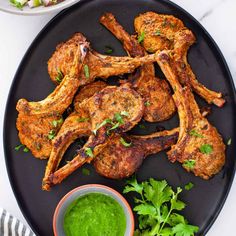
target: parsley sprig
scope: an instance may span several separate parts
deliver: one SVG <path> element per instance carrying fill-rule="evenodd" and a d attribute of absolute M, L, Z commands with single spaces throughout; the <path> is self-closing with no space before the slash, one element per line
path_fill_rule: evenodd
<path fill-rule="evenodd" d="M 190 225 L 183 215 L 179 214 L 178 212 L 185 208 L 185 203 L 178 199 L 179 195 L 183 190 L 178 186 L 176 193 L 172 188 L 165 180 L 159 181 L 152 178 L 146 181 L 139 183 L 137 182 L 136 178 L 132 178 L 132 179 L 128 181 L 126 186 L 123 192 L 125 193 L 132 192 L 136 192 L 140 198 L 135 198 L 136 207 L 135 205 L 134 210 L 139 216 L 139 229 L 136 230 L 135 235 L 136 236 L 192 236 L 200 229 L 196 226 Z"/>

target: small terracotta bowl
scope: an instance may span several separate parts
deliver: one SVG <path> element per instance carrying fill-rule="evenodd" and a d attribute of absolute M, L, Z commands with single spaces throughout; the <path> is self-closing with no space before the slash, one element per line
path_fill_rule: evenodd
<path fill-rule="evenodd" d="M 56 208 L 53 219 L 53 227 L 54 235 L 57 236 L 65 236 L 64 230 L 63 227 L 64 217 L 66 210 L 70 204 L 78 198 L 84 195 L 91 193 L 99 193 L 110 196 L 111 197 L 118 202 L 123 209 L 125 214 L 126 220 L 126 228 L 125 235 L 123 236 L 133 236 L 134 232 L 134 218 L 133 213 L 128 203 L 124 197 L 119 193 L 113 189 L 109 187 L 103 185 L 95 184 L 91 184 L 87 185 L 84 185 L 74 189 L 68 193 L 61 199 Z"/>

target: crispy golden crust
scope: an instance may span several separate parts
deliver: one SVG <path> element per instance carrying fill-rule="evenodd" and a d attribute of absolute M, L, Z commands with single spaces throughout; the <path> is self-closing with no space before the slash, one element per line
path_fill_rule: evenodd
<path fill-rule="evenodd" d="M 93 163 L 96 170 L 99 174 L 112 179 L 119 179 L 126 178 L 130 176 L 136 172 L 141 165 L 143 161 L 148 155 L 157 153 L 168 148 L 176 142 L 178 137 L 178 128 L 170 131 L 165 131 L 144 136 L 129 136 L 124 134 L 120 135 L 118 134 L 114 135 L 112 139 L 110 138 L 106 147 L 102 151 L 96 158 Z M 126 147 L 120 142 L 122 137 L 126 142 L 131 144 L 131 147 Z"/>
<path fill-rule="evenodd" d="M 80 88 L 76 96 L 75 96 L 73 104 L 74 104 L 74 108 L 76 111 L 80 110 L 79 108 L 79 104 L 84 100 L 88 98 L 93 96 L 95 93 L 100 91 L 106 87 L 108 85 L 105 82 L 101 81 L 97 81 L 89 84 Z"/>
<path fill-rule="evenodd" d="M 50 132 L 57 133 L 62 123 L 58 122 L 56 128 L 53 124 L 53 121 L 61 120 L 61 116 L 56 115 L 40 116 L 42 117 L 34 116 L 28 116 L 20 113 L 18 116 L 16 124 L 17 129 L 19 132 L 19 138 L 21 143 L 31 150 L 32 153 L 34 157 L 42 159 L 45 159 L 49 157 L 51 150 L 51 140 L 49 134 Z"/>
<path fill-rule="evenodd" d="M 84 49 L 87 45 L 86 40 L 77 47 L 77 51 L 75 56 L 74 63 L 69 74 L 65 76 L 62 82 L 48 97 L 43 100 L 39 102 L 29 102 L 24 99 L 20 99 L 17 104 L 16 108 L 19 113 L 17 120 L 17 128 L 19 132 L 19 137 L 22 143 L 28 147 L 32 152 L 35 157 L 43 159 L 48 158 L 50 154 L 51 150 L 51 140 L 57 132 L 60 127 L 62 122 L 57 122 L 61 117 L 62 114 L 70 104 L 76 91 L 78 87 L 78 81 L 77 76 L 82 66 L 84 56 Z M 82 55 L 79 56 L 80 60 L 78 61 L 78 55 Z"/>
<path fill-rule="evenodd" d="M 71 103 L 76 92 L 80 84 L 79 83 L 78 76 L 82 69 L 85 57 L 86 57 L 88 45 L 85 38 L 82 39 L 84 40 L 79 42 L 76 48 L 76 51 L 73 58 L 73 65 L 65 76 L 60 84 L 55 89 L 51 94 L 47 96 L 44 100 L 36 102 L 29 102 L 25 99 L 20 99 L 17 104 L 16 108 L 19 113 L 30 115 L 44 115 L 53 113 L 57 113 L 62 114 L 68 107 Z"/>
<path fill-rule="evenodd" d="M 173 162 L 177 160 L 182 163 L 184 168 L 198 176 L 204 179 L 208 179 L 220 171 L 225 163 L 225 146 L 220 135 L 214 127 L 210 124 L 206 118 L 202 116 L 196 103 L 194 97 L 189 88 L 182 88 L 170 63 L 171 59 L 167 52 L 161 52 L 157 61 L 160 67 L 168 80 L 175 91 L 174 98 L 178 111 L 180 122 L 179 138 L 176 144 L 172 146 L 170 151 L 168 153 L 169 159 Z M 201 149 L 202 145 L 210 146 L 210 152 L 205 153 Z M 186 163 L 188 161 L 194 162 L 193 166 L 189 167 Z"/>
<path fill-rule="evenodd" d="M 102 55 L 90 49 L 87 54 L 84 63 L 88 68 L 89 73 L 87 73 L 83 70 L 78 77 L 80 86 L 87 84 L 91 82 L 96 78 L 103 78 L 105 79 L 111 76 L 120 75 L 126 73 L 130 73 L 134 71 L 138 67 L 144 64 L 155 61 L 155 55 L 148 55 L 141 58 L 119 57 Z M 70 70 L 78 43 L 81 43 L 81 33 L 77 33 L 70 39 L 66 42 L 59 45 L 54 53 L 48 62 L 48 72 L 53 82 L 58 83 L 57 79 L 59 70 L 63 75 L 67 74 Z"/>
<path fill-rule="evenodd" d="M 48 178 L 52 173 L 56 171 L 58 167 L 65 152 L 72 143 L 77 139 L 84 136 L 87 137 L 92 134 L 91 133 L 91 127 L 89 119 L 87 114 L 82 110 L 79 112 L 75 112 L 69 115 L 63 124 L 59 132 L 55 138 L 52 142 L 52 148 L 48 162 L 46 167 L 45 174 L 43 179 L 42 188 L 44 190 L 50 190 L 50 182 Z"/>
<path fill-rule="evenodd" d="M 192 171 L 195 175 L 200 177 L 204 179 L 208 179 L 219 172 L 225 164 L 225 146 L 222 139 L 221 135 L 218 133 L 217 129 L 210 124 L 207 119 L 203 117 L 200 113 L 197 103 L 195 101 L 192 93 L 189 92 L 185 95 L 190 103 L 191 110 L 194 118 L 193 122 L 192 129 L 188 135 L 188 137 L 185 142 L 185 146 L 183 150 L 178 150 L 177 149 L 177 153 L 170 153 L 171 158 L 173 157 L 177 159 L 180 163 L 184 164 L 189 160 L 194 160 L 195 164 L 193 168 L 189 168 L 185 165 L 182 166 L 188 171 Z M 201 147 L 206 144 L 211 146 L 213 150 L 208 153 L 204 153 L 201 151 Z M 195 136 L 196 135 L 191 135 L 191 131 L 201 135 L 201 137 Z"/>
<path fill-rule="evenodd" d="M 154 65 L 151 63 L 143 66 L 139 68 L 137 73 L 131 79 L 133 87 L 144 99 L 145 104 L 146 104 L 143 117 L 146 121 L 153 122 L 157 122 L 166 120 L 170 118 L 175 112 L 175 105 L 173 100 L 171 94 L 169 87 L 166 81 L 160 79 L 155 77 L 155 72 Z M 139 44 L 135 38 L 130 36 L 116 20 L 114 16 L 110 13 L 106 13 L 100 18 L 100 22 L 118 38 L 122 42 L 124 47 L 127 52 L 131 57 L 142 56 L 146 55 L 144 48 Z"/>
<path fill-rule="evenodd" d="M 129 130 L 137 124 L 141 120 L 143 113 L 144 108 L 143 101 L 140 95 L 129 87 L 129 85 L 123 85 L 119 87 L 109 86 L 100 91 L 90 98 L 81 103 L 79 107 L 83 110 L 88 113 L 90 120 L 92 130 L 95 130 L 99 124 L 108 119 L 113 120 L 113 122 L 118 122 L 114 118 L 117 113 L 121 115 L 123 111 L 127 113 L 122 117 L 122 121 L 116 129 L 110 131 L 110 136 L 114 132 L 120 133 L 121 132 L 125 132 Z M 97 130 L 96 134 L 93 133 L 89 138 L 87 142 L 82 149 L 80 149 L 76 157 L 70 162 L 49 176 L 49 181 L 48 185 L 58 184 L 65 178 L 86 162 L 91 162 L 103 149 L 107 145 L 108 135 L 107 130 L 113 126 L 111 123 L 108 123 L 103 126 Z M 92 152 L 92 156 L 87 154 L 87 150 L 91 150 L 89 151 Z M 48 186 L 47 190 L 50 188 Z"/>
<path fill-rule="evenodd" d="M 143 45 L 145 49 L 149 52 L 153 52 L 165 50 L 171 50 L 173 61 L 172 66 L 176 71 L 178 75 L 180 82 L 184 85 L 189 84 L 197 94 L 198 94 L 209 103 L 212 103 L 220 107 L 225 103 L 221 93 L 215 92 L 208 89 L 205 86 L 198 82 L 187 60 L 187 52 L 189 48 L 196 40 L 194 34 L 184 26 L 183 22 L 173 16 L 167 15 L 158 14 L 153 12 L 147 12 L 136 17 L 134 24 L 136 32 L 140 35 L 143 33 L 145 36 L 143 41 Z"/>
<path fill-rule="evenodd" d="M 146 50 L 150 52 L 155 52 L 161 50 L 173 49 L 173 42 L 175 33 L 182 29 L 184 26 L 183 22 L 180 20 L 171 15 L 165 15 L 159 14 L 152 12 L 148 12 L 141 14 L 135 18 L 134 22 L 134 26 L 136 31 L 139 35 L 144 34 L 144 36 L 143 45 Z"/>

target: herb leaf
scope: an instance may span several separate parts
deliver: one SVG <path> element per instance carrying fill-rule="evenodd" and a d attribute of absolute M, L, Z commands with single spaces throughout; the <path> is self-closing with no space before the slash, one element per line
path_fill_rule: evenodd
<path fill-rule="evenodd" d="M 190 133 L 191 136 L 200 137 L 198 138 L 203 138 L 205 137 L 201 134 L 200 134 L 195 130 L 191 130 Z"/>
<path fill-rule="evenodd" d="M 139 198 L 135 198 L 135 204 L 134 211 L 136 211 L 139 216 L 139 229 L 136 230 L 134 236 L 193 236 L 198 230 L 197 226 L 190 225 L 183 215 L 177 213 L 186 207 L 185 203 L 179 200 L 179 195 L 182 190 L 179 186 L 175 192 L 172 188 L 165 180 L 159 181 L 151 178 L 147 181 L 141 182 L 139 184 L 134 176 L 131 180 L 127 181 L 127 185 L 125 186 L 124 193 L 132 192 L 136 192 Z"/>
<path fill-rule="evenodd" d="M 23 150 L 23 152 L 27 153 L 28 151 L 29 153 L 29 150 L 26 146 Z"/>
<path fill-rule="evenodd" d="M 146 107 L 151 105 L 149 101 L 146 101 L 144 104 Z"/>
<path fill-rule="evenodd" d="M 90 174 L 90 170 L 86 168 L 83 168 L 82 170 L 82 174 L 86 176 L 89 176 Z"/>
<path fill-rule="evenodd" d="M 130 147 L 132 144 L 132 142 L 128 143 L 126 141 L 122 136 L 120 139 L 121 144 L 126 147 Z"/>
<path fill-rule="evenodd" d="M 89 120 L 89 118 L 85 118 L 81 117 L 82 118 L 79 118 L 78 117 L 77 122 L 81 123 L 79 122 L 85 122 Z"/>
<path fill-rule="evenodd" d="M 50 140 L 54 139 L 56 135 L 55 130 L 50 130 L 48 134 L 48 139 Z"/>
<path fill-rule="evenodd" d="M 144 129 L 146 128 L 144 124 L 139 124 L 139 128 Z"/>
<path fill-rule="evenodd" d="M 55 78 L 58 83 L 60 83 L 62 80 L 64 76 L 61 70 L 59 68 L 57 71 L 58 73 L 56 78 Z"/>
<path fill-rule="evenodd" d="M 209 154 L 212 153 L 213 149 L 213 146 L 209 144 L 204 144 L 199 148 L 201 152 L 201 153 L 205 154 Z"/>
<path fill-rule="evenodd" d="M 105 46 L 106 50 L 105 53 L 108 54 L 112 54 L 114 50 L 113 49 L 113 48 L 109 46 Z"/>
<path fill-rule="evenodd" d="M 191 225 L 181 223 L 179 224 L 174 227 L 173 226 L 172 233 L 173 231 L 174 235 L 179 236 L 193 236 L 195 232 L 196 233 L 197 233 L 199 229 L 198 227 Z"/>
<path fill-rule="evenodd" d="M 89 78 L 90 76 L 90 74 L 88 65 L 84 65 L 84 73 L 86 78 Z"/>
<path fill-rule="evenodd" d="M 190 182 L 184 186 L 185 190 L 189 190 L 188 191 L 192 189 L 194 186 L 195 185 L 191 182 Z"/>
<path fill-rule="evenodd" d="M 21 144 L 15 147 L 16 152 L 17 151 L 19 151 L 21 147 L 25 147 L 23 146 L 25 145 Z"/>
<path fill-rule="evenodd" d="M 230 146 L 232 142 L 232 139 L 230 137 L 227 142 L 227 145 Z"/>
<path fill-rule="evenodd" d="M 63 119 L 63 118 L 58 119 L 60 120 L 54 120 L 53 119 L 52 124 L 55 128 L 59 125 L 62 124 L 64 120 Z"/>
<path fill-rule="evenodd" d="M 85 148 L 85 154 L 90 157 L 94 157 L 94 156 L 93 152 L 91 148 Z"/>
<path fill-rule="evenodd" d="M 142 43 L 144 40 L 145 36 L 145 32 L 142 32 L 138 37 L 138 43 Z"/>
<path fill-rule="evenodd" d="M 196 163 L 196 161 L 191 159 L 189 160 L 184 161 L 183 166 L 184 167 L 189 169 L 193 169 Z"/>
<path fill-rule="evenodd" d="M 161 35 L 161 31 L 158 29 L 155 34 L 155 35 L 160 36 Z"/>

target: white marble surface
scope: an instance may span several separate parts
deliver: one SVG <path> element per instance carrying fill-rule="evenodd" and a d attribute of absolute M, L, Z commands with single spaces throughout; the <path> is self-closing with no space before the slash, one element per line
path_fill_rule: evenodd
<path fill-rule="evenodd" d="M 21 220 L 26 223 L 18 207 L 10 186 L 6 171 L 4 159 L 2 135 L 3 127 L 3 116 L 7 97 L 13 77 L 20 62 L 26 50 L 32 41 L 45 24 L 54 16 L 51 15 L 31 17 L 15 16 L 0 12 L 0 29 L 1 34 L 0 39 L 0 110 L 2 111 L 0 114 L 0 157 L 0 205 L 5 208 Z M 235 82 L 236 82 L 236 45 L 234 35 L 236 38 L 236 0 L 212 0 L 208 1 L 204 0 L 174 0 L 174 2 L 181 6 L 193 15 L 197 19 L 201 22 L 204 27 L 208 30 L 219 46 L 223 53 L 229 66 Z M 234 231 L 236 215 L 236 203 L 235 199 L 236 193 L 236 182 L 235 180 L 227 200 L 219 216 L 207 235 L 210 236 L 235 235 Z"/>

